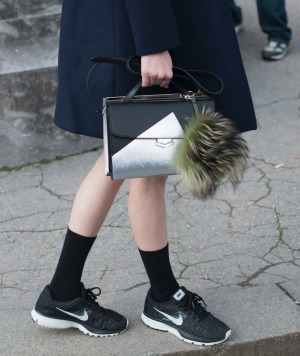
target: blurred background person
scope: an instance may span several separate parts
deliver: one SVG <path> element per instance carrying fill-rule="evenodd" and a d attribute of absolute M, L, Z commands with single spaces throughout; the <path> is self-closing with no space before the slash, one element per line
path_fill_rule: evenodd
<path fill-rule="evenodd" d="M 288 18 L 285 4 L 285 0 L 256 0 L 260 26 L 263 32 L 268 35 L 267 44 L 262 51 L 262 58 L 266 60 L 281 60 L 287 53 L 292 36 L 292 31 L 288 25 Z M 234 0 L 229 0 L 236 31 L 237 34 L 243 31 L 243 16 L 241 7 L 237 5 Z"/>

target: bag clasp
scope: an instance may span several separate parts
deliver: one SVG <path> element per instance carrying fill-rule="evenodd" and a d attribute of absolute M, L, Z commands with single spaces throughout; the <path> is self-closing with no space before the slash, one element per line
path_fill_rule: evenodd
<path fill-rule="evenodd" d="M 174 140 L 172 139 L 156 139 L 156 146 L 164 148 L 170 147 L 170 146 L 174 145 Z"/>

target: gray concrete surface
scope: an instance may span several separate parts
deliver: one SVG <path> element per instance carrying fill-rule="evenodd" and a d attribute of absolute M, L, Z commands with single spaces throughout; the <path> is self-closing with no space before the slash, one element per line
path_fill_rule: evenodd
<path fill-rule="evenodd" d="M 298 356 L 300 352 L 300 247 L 299 231 L 300 199 L 300 143 L 299 138 L 300 120 L 300 87 L 299 83 L 300 31 L 298 24 L 300 5 L 296 0 L 289 1 L 290 22 L 294 29 L 294 37 L 289 55 L 282 61 L 274 63 L 263 62 L 260 58 L 260 50 L 265 42 L 265 37 L 258 28 L 255 3 L 243 0 L 246 31 L 239 38 L 260 126 L 258 131 L 245 134 L 251 150 L 251 161 L 243 182 L 235 192 L 226 186 L 214 199 L 203 202 L 195 200 L 184 190 L 179 177 L 171 176 L 168 182 L 167 205 L 171 258 L 175 273 L 181 284 L 201 295 L 211 311 L 230 325 L 234 333 L 226 343 L 208 348 L 189 345 L 168 334 L 146 328 L 140 318 L 148 282 L 130 230 L 127 213 L 127 182 L 122 188 L 86 263 L 83 280 L 88 287 L 100 286 L 103 292 L 99 299 L 101 304 L 124 313 L 131 322 L 127 332 L 117 337 L 105 339 L 87 337 L 76 330 L 57 331 L 40 328 L 30 320 L 30 312 L 43 286 L 48 283 L 53 273 L 63 241 L 73 199 L 78 185 L 99 155 L 99 151 L 84 153 L 47 164 L 31 165 L 20 170 L 0 171 L 0 355 L 161 355 Z"/>
<path fill-rule="evenodd" d="M 68 133 L 57 128 L 53 122 L 57 83 L 57 61 L 61 6 L 61 0 L 37 0 L 26 2 L 19 0 L 5 0 L 0 3 L 0 149 L 1 153 L 0 160 L 0 168 L 7 166 L 12 167 L 19 166 L 26 162 L 37 162 L 43 159 L 52 159 L 58 156 L 64 156 L 100 146 L 99 140 Z"/>

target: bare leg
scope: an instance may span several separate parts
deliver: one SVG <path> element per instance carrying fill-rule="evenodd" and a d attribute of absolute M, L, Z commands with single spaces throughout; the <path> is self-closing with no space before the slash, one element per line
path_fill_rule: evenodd
<path fill-rule="evenodd" d="M 74 232 L 82 236 L 89 237 L 93 237 L 97 235 L 110 209 L 116 195 L 123 182 L 124 181 L 112 181 L 110 177 L 105 176 L 104 171 L 104 156 L 102 155 L 97 161 L 82 183 L 77 193 L 73 206 L 69 224 L 69 228 Z"/>
<path fill-rule="evenodd" d="M 160 177 L 152 177 L 132 179 L 130 181 L 129 206 L 128 205 L 129 217 L 131 222 L 131 226 L 135 240 L 139 248 L 144 251 L 156 251 L 164 248 L 167 244 L 167 230 L 166 217 L 165 194 L 165 186 L 167 177 L 164 176 Z"/>

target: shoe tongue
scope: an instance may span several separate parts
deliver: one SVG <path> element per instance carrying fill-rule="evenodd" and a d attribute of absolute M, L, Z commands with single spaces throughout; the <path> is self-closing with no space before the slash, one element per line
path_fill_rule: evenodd
<path fill-rule="evenodd" d="M 200 318 L 202 320 L 208 317 L 210 314 L 206 309 L 206 308 L 202 303 L 198 302 L 195 300 L 193 300 L 192 303 L 192 308 L 194 311 Z M 181 287 L 173 294 L 172 299 L 176 299 L 174 300 L 179 301 L 181 300 L 186 296 L 188 292 L 185 288 L 186 287 Z"/>
<path fill-rule="evenodd" d="M 182 287 L 180 288 L 173 294 L 172 298 L 176 300 L 177 301 L 179 301 L 183 299 L 186 294 L 185 290 L 186 289 Z"/>

